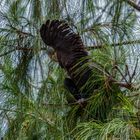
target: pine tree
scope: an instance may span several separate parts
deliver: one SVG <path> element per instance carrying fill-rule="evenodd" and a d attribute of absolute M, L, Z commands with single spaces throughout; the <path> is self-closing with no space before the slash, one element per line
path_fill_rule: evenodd
<path fill-rule="evenodd" d="M 101 0 L 97 1 L 89 0 L 50 0 L 0 0 L 0 138 L 6 140 L 69 140 L 73 139 L 80 140 L 90 140 L 94 139 L 99 140 L 135 140 L 140 139 L 140 106 L 139 108 L 140 88 L 139 84 L 140 74 L 139 57 L 140 53 L 139 44 L 139 16 L 140 6 L 138 2 L 131 0 Z M 72 96 L 65 88 L 63 82 L 67 74 L 54 60 L 50 48 L 43 43 L 39 32 L 41 25 L 48 19 L 58 19 L 67 21 L 73 30 L 80 35 L 89 54 L 90 60 L 89 65 L 96 67 L 97 64 L 102 66 L 98 68 L 103 71 L 106 69 L 109 73 L 108 77 L 105 72 L 98 76 L 99 78 L 91 82 L 100 82 L 100 88 L 94 91 L 92 96 L 88 98 L 86 107 L 81 109 L 81 107 L 78 103 L 70 104 L 66 100 Z M 99 113 L 102 119 L 95 118 L 95 113 Z"/>

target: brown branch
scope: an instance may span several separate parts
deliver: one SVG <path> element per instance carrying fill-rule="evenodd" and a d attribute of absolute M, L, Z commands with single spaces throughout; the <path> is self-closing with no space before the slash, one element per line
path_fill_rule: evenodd
<path fill-rule="evenodd" d="M 6 52 L 2 54 L 0 54 L 0 58 L 1 57 L 5 56 L 15 51 L 29 51 L 42 50 L 40 51 L 46 50 L 46 48 L 42 48 L 38 49 L 34 48 L 25 48 L 19 47 L 15 47 L 15 48 Z"/>
<path fill-rule="evenodd" d="M 135 93 L 137 94 L 126 96 L 129 98 L 136 97 L 140 95 L 139 93 Z"/>
<path fill-rule="evenodd" d="M 38 49 L 34 48 L 25 48 L 16 46 L 14 49 L 4 53 L 5 54 L 0 54 L 0 58 L 1 57 L 13 52 L 14 51 L 18 50 L 19 51 L 27 51 L 31 50 L 29 51 L 42 50 L 47 50 L 47 48 L 42 48 Z M 139 44 L 140 42 L 140 40 L 134 40 L 132 41 L 126 41 L 114 44 L 113 42 L 113 44 L 109 44 L 109 46 L 117 46 L 124 45 L 135 44 Z M 92 46 L 87 46 L 86 48 L 88 51 L 92 49 L 100 49 L 106 46 L 107 45 L 96 45 Z"/>
<path fill-rule="evenodd" d="M 124 79 L 127 84 L 128 82 L 125 76 L 117 65 L 115 67 L 117 71 L 118 69 L 118 71 L 121 75 L 123 79 L 123 81 Z"/>
<path fill-rule="evenodd" d="M 94 24 L 94 27 L 92 26 L 82 30 L 81 32 L 83 33 L 84 32 L 94 31 L 97 27 L 112 27 L 112 23 L 111 22 L 108 22 L 104 23 Z"/>
<path fill-rule="evenodd" d="M 14 50 L 11 50 L 2 54 L 0 54 L 0 58 L 1 57 L 5 56 L 15 51 L 17 49 L 12 49 Z"/>
<path fill-rule="evenodd" d="M 132 7 L 137 10 L 140 11 L 140 6 L 136 4 L 134 0 L 123 0 L 126 2 Z"/>
<path fill-rule="evenodd" d="M 136 70 L 138 66 L 138 57 L 137 59 L 134 70 L 132 74 L 130 80 L 129 78 L 130 83 L 133 79 L 136 73 Z"/>
<path fill-rule="evenodd" d="M 131 85 L 133 84 L 122 82 L 112 82 L 115 84 L 121 87 L 123 87 L 130 90 L 134 90 L 135 88 Z"/>
<path fill-rule="evenodd" d="M 126 41 L 115 43 L 104 45 L 101 44 L 101 45 L 87 46 L 86 49 L 88 50 L 95 49 L 99 49 L 103 48 L 108 45 L 109 46 L 117 46 L 126 45 L 135 44 L 139 44 L 140 42 L 140 40 L 134 40 L 130 41 Z"/>
<path fill-rule="evenodd" d="M 128 65 L 126 65 L 126 69 L 129 79 L 131 79 L 131 75 L 129 70 Z M 130 83 L 130 80 L 129 81 Z"/>
<path fill-rule="evenodd" d="M 41 51 L 46 50 L 48 49 L 46 48 L 28 48 L 16 47 L 15 49 L 19 51 L 30 51 L 43 50 Z"/>
<path fill-rule="evenodd" d="M 127 89 L 131 90 L 135 89 L 131 83 L 121 82 L 113 78 L 112 75 L 108 75 L 110 76 L 105 76 L 107 77 L 109 82 L 117 85 L 121 87 L 123 87 Z"/>
<path fill-rule="evenodd" d="M 112 75 L 101 66 L 99 66 L 101 65 L 96 62 L 94 62 L 96 63 L 92 62 L 92 67 L 96 69 L 100 72 L 104 74 L 104 75 L 108 80 L 109 83 L 113 83 L 121 87 L 122 87 L 126 88 L 130 90 L 135 89 L 132 84 L 133 83 L 125 82 L 121 82 L 115 79 L 114 78 Z"/>
<path fill-rule="evenodd" d="M 23 32 L 23 31 L 16 28 L 11 25 L 9 26 L 19 34 L 23 36 L 30 36 L 34 37 L 34 35 L 32 35 L 32 34 L 27 32 Z"/>

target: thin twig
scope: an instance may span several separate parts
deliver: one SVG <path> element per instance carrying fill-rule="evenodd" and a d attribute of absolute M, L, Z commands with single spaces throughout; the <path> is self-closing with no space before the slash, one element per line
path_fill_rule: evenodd
<path fill-rule="evenodd" d="M 140 95 L 139 93 L 136 93 L 136 94 L 128 96 L 127 97 L 129 98 L 136 97 Z"/>
<path fill-rule="evenodd" d="M 122 82 L 116 82 L 118 81 L 114 82 L 113 83 L 121 87 L 123 87 L 130 90 L 133 90 L 135 88 L 131 85 L 133 84 Z"/>
<path fill-rule="evenodd" d="M 138 66 L 138 58 L 137 58 L 135 67 L 133 72 L 129 80 L 131 82 L 133 79 L 136 73 L 136 70 Z"/>
<path fill-rule="evenodd" d="M 0 57 L 6 56 L 7 55 L 17 50 L 15 48 L 2 54 L 0 54 Z"/>
<path fill-rule="evenodd" d="M 96 27 L 111 27 L 112 25 L 112 23 L 110 22 L 106 23 L 102 23 L 96 24 L 91 27 L 89 27 L 85 29 L 84 28 L 81 32 L 83 33 L 84 32 L 94 31 Z M 93 26 L 94 26 L 94 27 L 93 28 Z"/>
<path fill-rule="evenodd" d="M 124 79 L 127 84 L 128 82 L 126 78 L 123 74 L 118 66 L 116 65 L 115 67 L 117 71 L 118 69 L 118 71 L 121 75 L 123 79 Z"/>
<path fill-rule="evenodd" d="M 131 75 L 127 64 L 126 67 L 126 68 L 129 79 L 130 79 L 131 79 Z M 129 81 L 130 81 L 131 80 L 129 80 Z"/>
<path fill-rule="evenodd" d="M 29 36 L 36 37 L 30 33 L 26 32 L 24 32 L 16 28 L 11 25 L 10 26 L 11 28 L 21 35 Z"/>
<path fill-rule="evenodd" d="M 2 54 L 0 54 L 0 58 L 1 57 L 5 56 L 15 51 L 31 51 L 39 50 L 43 51 L 48 49 L 46 48 L 42 48 L 38 49 L 34 48 L 25 48 L 19 47 L 15 47 L 15 48 L 6 52 Z"/>
<path fill-rule="evenodd" d="M 129 40 L 131 41 L 126 41 L 120 42 L 113 44 L 115 43 L 109 44 L 108 45 L 109 46 L 118 46 L 125 45 L 138 44 L 140 43 L 140 40 Z M 108 46 L 105 44 L 106 45 L 102 44 L 101 45 L 87 46 L 86 48 L 87 50 L 96 49 L 100 49 L 106 47 L 104 46 Z"/>

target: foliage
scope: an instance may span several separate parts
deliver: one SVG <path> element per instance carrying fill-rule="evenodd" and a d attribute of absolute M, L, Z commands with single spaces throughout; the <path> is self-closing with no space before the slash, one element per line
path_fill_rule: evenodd
<path fill-rule="evenodd" d="M 52 139 L 63 140 L 77 139 L 84 140 L 96 139 L 97 140 L 129 140 L 140 139 L 140 101 L 140 92 L 139 83 L 140 75 L 139 58 L 140 54 L 139 43 L 139 14 L 131 3 L 124 0 L 101 0 L 97 1 L 87 0 L 74 0 L 70 1 L 66 0 L 53 0 L 49 1 L 43 0 L 0 0 L 0 136 L 7 140 L 33 140 L 37 139 L 42 140 Z M 64 87 L 63 82 L 64 78 L 67 74 L 58 65 L 58 64 L 48 57 L 49 51 L 48 47 L 44 45 L 40 37 L 39 30 L 41 25 L 47 19 L 62 19 L 67 21 L 75 31 L 80 34 L 89 53 L 91 60 L 88 65 L 90 65 L 94 68 L 99 65 L 98 70 L 102 71 L 107 70 L 111 78 L 111 84 L 106 73 L 100 74 L 96 73 L 99 79 L 93 80 L 92 78 L 93 86 L 96 81 L 100 83 L 100 88 L 94 91 L 92 96 L 87 101 L 87 105 L 84 109 L 80 104 L 76 103 L 69 105 L 66 100 L 71 96 Z M 93 115 L 98 113 L 103 117 L 100 120 Z"/>

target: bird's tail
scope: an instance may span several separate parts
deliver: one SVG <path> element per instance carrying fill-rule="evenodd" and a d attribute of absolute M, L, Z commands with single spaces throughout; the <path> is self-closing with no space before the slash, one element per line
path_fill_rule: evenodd
<path fill-rule="evenodd" d="M 79 35 L 75 33 L 65 21 L 53 20 L 52 21 L 48 20 L 47 20 L 45 24 L 42 25 L 40 31 L 41 37 L 45 44 L 53 47 L 60 44 L 65 44 L 65 46 L 77 46 L 74 48 L 80 48 L 78 47 L 83 48 L 83 44 L 81 39 Z"/>

